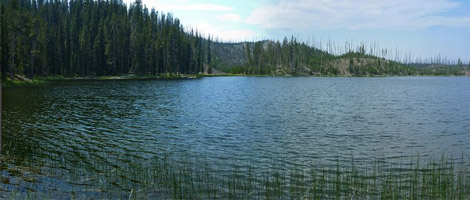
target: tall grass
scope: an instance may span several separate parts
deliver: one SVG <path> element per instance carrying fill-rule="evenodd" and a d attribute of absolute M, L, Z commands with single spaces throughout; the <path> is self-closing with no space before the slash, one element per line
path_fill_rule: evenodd
<path fill-rule="evenodd" d="M 211 165 L 210 161 L 193 159 L 188 156 L 182 156 L 178 158 L 165 154 L 157 158 L 148 159 L 140 158 L 124 165 L 116 160 L 105 165 L 97 165 L 98 172 L 89 172 L 87 164 L 83 163 L 72 167 L 64 165 L 38 170 L 42 172 L 33 175 L 35 180 L 28 179 L 23 175 L 12 176 L 7 173 L 12 166 L 2 166 L 2 189 L 0 197 L 17 199 L 30 198 L 103 198 L 148 199 L 300 199 L 458 199 L 470 199 L 470 170 L 463 158 L 457 162 L 454 158 L 429 159 L 424 162 L 417 157 L 400 163 L 390 163 L 383 159 L 378 159 L 371 163 L 358 165 L 354 160 L 337 162 L 335 166 L 317 165 L 307 169 L 301 168 L 281 171 L 274 168 L 265 170 L 253 166 L 241 169 L 236 168 L 232 169 L 221 168 Z M 23 174 L 27 174 L 28 168 L 21 168 Z M 7 177 L 10 181 L 6 182 Z"/>

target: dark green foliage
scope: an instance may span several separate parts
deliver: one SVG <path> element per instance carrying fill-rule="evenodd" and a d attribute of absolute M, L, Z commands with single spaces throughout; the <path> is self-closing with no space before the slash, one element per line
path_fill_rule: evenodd
<path fill-rule="evenodd" d="M 1 26 L 0 35 L 0 67 L 1 79 L 4 80 L 6 79 L 6 75 L 8 62 L 8 52 L 7 27 L 7 21 L 6 16 L 7 18 L 5 7 L 2 3 L 0 6 L 0 28 Z"/>
<path fill-rule="evenodd" d="M 4 80 L 8 74 L 14 80 L 15 74 L 24 75 L 29 77 L 58 75 L 67 76 L 95 76 L 133 74 L 143 75 L 150 74 L 195 74 L 203 72 L 203 65 L 210 62 L 211 57 L 205 55 L 204 47 L 209 46 L 208 41 L 199 35 L 185 32 L 179 20 L 170 15 L 160 14 L 154 10 L 150 11 L 138 0 L 128 8 L 121 0 L 88 0 L 58 1 L 0 0 L 1 12 L 0 51 L 1 73 Z"/>

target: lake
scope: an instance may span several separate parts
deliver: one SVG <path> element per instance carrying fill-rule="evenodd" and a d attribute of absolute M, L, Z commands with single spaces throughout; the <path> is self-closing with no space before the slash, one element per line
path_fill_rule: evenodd
<path fill-rule="evenodd" d="M 241 171 L 251 170 L 255 174 L 262 174 L 269 169 L 287 172 L 297 169 L 306 169 L 312 166 L 334 166 L 338 163 L 349 163 L 353 158 L 359 167 L 365 167 L 378 159 L 390 163 L 403 163 L 419 156 L 423 160 L 444 156 L 466 160 L 470 160 L 470 77 L 415 77 L 359 78 L 281 77 L 212 77 L 189 80 L 117 80 L 95 81 L 58 81 L 43 86 L 7 88 L 3 92 L 3 150 L 12 156 L 1 167 L 2 179 L 0 197 L 5 197 L 9 191 L 21 188 L 18 192 L 29 191 L 40 193 L 52 192 L 51 198 L 66 198 L 83 193 L 87 196 L 102 197 L 103 193 L 111 197 L 127 198 L 129 191 L 144 191 L 149 184 L 133 172 L 152 164 L 155 159 L 165 159 L 176 165 L 183 163 L 201 164 L 220 174 L 229 173 L 235 169 Z"/>

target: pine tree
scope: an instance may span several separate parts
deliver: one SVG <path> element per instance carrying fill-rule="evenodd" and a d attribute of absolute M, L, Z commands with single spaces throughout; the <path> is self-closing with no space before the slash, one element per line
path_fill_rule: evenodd
<path fill-rule="evenodd" d="M 9 55 L 8 45 L 8 41 L 7 36 L 8 38 L 7 27 L 8 27 L 7 23 L 7 16 L 5 7 L 2 3 L 0 6 L 0 24 L 1 28 L 0 35 L 0 68 L 1 78 L 2 80 L 6 80 L 7 74 L 7 70 Z"/>
<path fill-rule="evenodd" d="M 248 69 L 253 63 L 253 59 L 251 55 L 251 47 L 250 43 L 246 42 L 248 43 L 245 43 L 245 50 L 246 54 L 247 66 L 245 68 L 243 73 L 245 74 L 249 73 Z"/>
<path fill-rule="evenodd" d="M 207 58 L 208 68 L 208 72 L 206 73 L 211 74 L 213 73 L 212 64 L 211 46 L 212 44 L 210 35 L 207 42 Z"/>
<path fill-rule="evenodd" d="M 12 0 L 10 3 L 8 18 L 9 23 L 8 24 L 7 30 L 9 30 L 8 38 L 9 42 L 9 51 L 10 49 L 9 56 L 9 74 L 10 80 L 14 80 L 14 76 L 16 69 L 16 65 L 17 41 L 18 37 L 20 34 L 20 29 L 18 20 L 19 18 L 18 9 L 18 5 L 17 0 Z"/>

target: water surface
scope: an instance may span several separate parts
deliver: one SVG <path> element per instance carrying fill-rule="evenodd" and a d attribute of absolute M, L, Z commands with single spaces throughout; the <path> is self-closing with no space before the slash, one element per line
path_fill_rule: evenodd
<path fill-rule="evenodd" d="M 317 165 L 330 165 L 353 158 L 360 163 L 370 163 L 378 158 L 397 163 L 418 154 L 422 157 L 438 157 L 444 154 L 468 159 L 470 152 L 470 78 L 437 77 L 350 78 L 278 77 L 222 77 L 191 80 L 93 81 L 58 82 L 38 87 L 5 88 L 3 95 L 3 149 L 15 158 L 4 164 L 1 174 L 9 179 L 1 184 L 3 192 L 19 187 L 28 188 L 28 184 L 16 180 L 25 174 L 40 174 L 42 178 L 35 179 L 35 191 L 44 191 L 69 192 L 81 187 L 96 187 L 100 181 L 87 181 L 88 174 L 98 174 L 118 168 L 130 171 L 135 169 L 134 164 L 164 156 L 184 155 L 188 159 L 203 160 L 212 168 L 222 171 L 255 167 L 256 172 L 274 168 L 285 171 Z M 114 189 L 127 192 L 138 183 L 132 182 L 133 178 L 124 174 L 122 178 L 130 182 L 117 182 Z M 19 173 L 5 168 L 13 168 L 26 163 L 30 166 L 41 165 L 40 169 L 23 170 Z"/>

